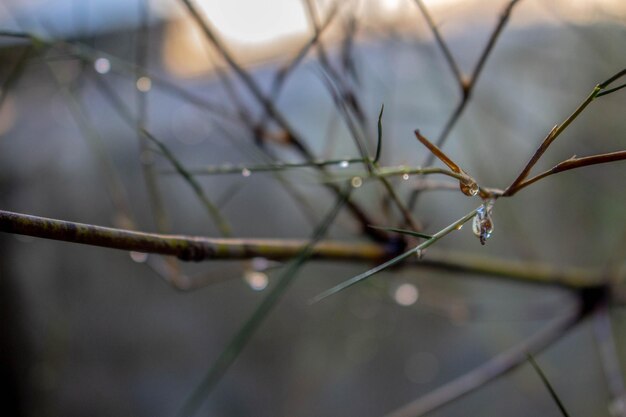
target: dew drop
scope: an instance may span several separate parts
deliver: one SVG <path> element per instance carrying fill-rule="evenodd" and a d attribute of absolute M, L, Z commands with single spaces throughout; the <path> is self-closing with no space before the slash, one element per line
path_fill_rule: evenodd
<path fill-rule="evenodd" d="M 419 293 L 418 289 L 415 285 L 408 283 L 403 283 L 396 288 L 393 294 L 393 297 L 396 303 L 403 306 L 408 306 L 412 305 L 416 303 L 419 297 Z"/>
<path fill-rule="evenodd" d="M 249 169 L 245 168 L 243 169 L 242 169 L 241 173 L 243 177 L 249 177 L 251 175 L 251 171 Z"/>
<path fill-rule="evenodd" d="M 136 82 L 136 86 L 138 90 L 145 93 L 149 91 L 150 91 L 152 84 L 151 80 L 149 77 L 143 76 L 138 78 Z"/>
<path fill-rule="evenodd" d="M 146 262 L 148 258 L 148 254 L 147 253 L 132 251 L 129 253 L 132 260 L 137 263 L 142 263 Z"/>
<path fill-rule="evenodd" d="M 422 249 L 418 249 L 415 254 L 418 260 L 421 260 L 423 256 L 423 251 Z"/>
<path fill-rule="evenodd" d="M 406 181 L 409 179 L 409 175 L 408 173 L 404 173 L 402 176 L 402 179 Z"/>
<path fill-rule="evenodd" d="M 96 72 L 100 74 L 105 74 L 109 72 L 111 68 L 110 61 L 106 58 L 102 58 L 102 57 L 95 60 L 93 65 Z"/>
<path fill-rule="evenodd" d="M 340 162 L 339 166 L 342 168 L 347 168 L 349 166 L 349 162 L 346 160 L 344 160 Z"/>
<path fill-rule="evenodd" d="M 461 230 L 463 228 L 463 224 L 459 224 L 456 226 L 456 230 Z"/>
<path fill-rule="evenodd" d="M 255 291 L 261 291 L 265 289 L 269 283 L 269 279 L 266 273 L 258 271 L 251 270 L 247 270 L 244 274 L 244 279 L 251 289 Z"/>
<path fill-rule="evenodd" d="M 351 179 L 351 186 L 354 188 L 358 188 L 362 186 L 363 182 L 361 178 L 357 176 L 356 176 Z"/>
<path fill-rule="evenodd" d="M 477 183 L 473 181 L 469 180 L 465 181 L 460 181 L 459 186 L 461 190 L 465 195 L 470 196 L 475 196 L 477 195 L 479 191 L 479 187 Z"/>

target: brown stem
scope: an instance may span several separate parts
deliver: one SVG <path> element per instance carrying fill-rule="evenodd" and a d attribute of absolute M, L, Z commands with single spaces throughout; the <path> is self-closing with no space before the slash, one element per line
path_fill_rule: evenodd
<path fill-rule="evenodd" d="M 482 365 L 406 405 L 388 414 L 387 417 L 417 417 L 427 414 L 468 394 L 515 369 L 526 362 L 528 353 L 536 354 L 547 348 L 579 323 L 585 316 L 584 310 L 575 309 L 564 316 L 554 321 L 534 335 L 508 350 L 494 357 Z"/>
<path fill-rule="evenodd" d="M 505 192 L 502 196 L 511 196 L 526 187 L 544 178 L 557 173 L 588 166 L 612 162 L 626 160 L 626 151 L 619 151 L 615 152 L 584 157 L 573 157 L 558 164 L 552 168 L 529 179 L 521 182 L 513 183 Z"/>

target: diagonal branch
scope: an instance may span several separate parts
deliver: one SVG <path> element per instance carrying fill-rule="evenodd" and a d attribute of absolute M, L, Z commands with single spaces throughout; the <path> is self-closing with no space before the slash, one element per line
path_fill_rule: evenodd
<path fill-rule="evenodd" d="M 494 47 L 509 19 L 514 7 L 521 0 L 511 0 L 505 7 L 480 56 L 469 80 L 460 79 L 462 84 L 461 87 L 463 93 L 459 102 L 447 121 L 441 133 L 436 142 L 437 146 L 442 147 L 454 127 L 460 118 L 468 104 L 476 84 Z M 434 155 L 429 155 L 426 160 L 424 165 L 429 166 L 434 160 Z"/>
<path fill-rule="evenodd" d="M 572 157 L 560 163 L 548 170 L 507 189 L 505 193 L 506 196 L 511 196 L 526 187 L 544 178 L 554 174 L 566 171 L 583 167 L 612 162 L 626 160 L 626 151 L 619 151 L 615 152 L 583 157 Z"/>
<path fill-rule="evenodd" d="M 616 80 L 626 75 L 626 69 L 623 69 L 612 76 L 603 82 L 597 85 L 587 97 L 562 124 L 555 126 L 546 137 L 518 176 L 508 188 L 504 192 L 503 196 L 508 196 L 512 195 L 520 189 L 520 185 L 524 183 L 531 170 L 551 145 L 567 128 L 594 100 L 598 98 L 600 93 L 607 92 L 606 88 Z M 602 162 L 593 162 L 593 160 L 587 160 L 584 166 Z M 573 166 L 571 162 L 564 166 Z M 544 177 L 533 179 L 534 182 Z M 613 92 L 619 89 L 607 90 Z M 576 160 L 573 158 L 565 162 Z M 568 169 L 576 168 L 574 161 L 574 166 Z M 600 159 L 602 159 L 602 155 L 599 155 Z M 596 157 L 587 157 L 591 159 Z"/>
<path fill-rule="evenodd" d="M 536 354 L 549 347 L 575 326 L 586 316 L 586 311 L 581 304 L 579 308 L 554 321 L 534 335 L 508 350 L 494 357 L 482 365 L 433 391 L 404 406 L 390 413 L 385 417 L 417 417 L 427 414 L 444 406 L 482 387 L 486 384 L 510 372 L 526 362 L 528 353 Z"/>

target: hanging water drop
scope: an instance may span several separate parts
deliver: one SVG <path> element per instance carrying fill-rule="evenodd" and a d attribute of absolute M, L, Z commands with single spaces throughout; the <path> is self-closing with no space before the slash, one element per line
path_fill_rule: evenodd
<path fill-rule="evenodd" d="M 471 180 L 462 180 L 459 184 L 460 189 L 465 195 L 470 196 L 475 196 L 477 195 L 479 191 L 479 187 L 477 183 L 475 181 Z"/>
<path fill-rule="evenodd" d="M 406 181 L 409 179 L 409 175 L 408 173 L 404 173 L 402 176 L 402 179 Z"/>
<path fill-rule="evenodd" d="M 493 222 L 491 216 L 494 200 L 487 200 L 479 207 L 472 221 L 472 230 L 474 234 L 478 237 L 482 245 L 486 244 L 485 243 L 486 239 L 490 238 L 493 232 L 494 227 Z"/>
<path fill-rule="evenodd" d="M 423 255 L 423 250 L 421 249 L 417 249 L 415 253 L 417 259 L 420 260 L 422 259 Z"/>
<path fill-rule="evenodd" d="M 243 168 L 241 172 L 242 176 L 245 177 L 249 177 L 251 175 L 251 171 L 249 169 L 245 168 Z"/>
<path fill-rule="evenodd" d="M 339 166 L 342 168 L 347 168 L 349 166 L 349 162 L 346 160 L 344 160 L 340 162 Z"/>

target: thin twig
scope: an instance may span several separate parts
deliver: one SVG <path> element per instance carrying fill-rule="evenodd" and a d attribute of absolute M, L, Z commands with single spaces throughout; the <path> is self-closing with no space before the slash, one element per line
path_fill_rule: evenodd
<path fill-rule="evenodd" d="M 286 133 L 288 140 L 295 149 L 308 161 L 315 159 L 313 154 L 299 137 L 281 113 L 277 109 L 272 101 L 266 97 L 259 86 L 249 73 L 244 70 L 235 60 L 221 40 L 215 33 L 209 22 L 203 17 L 191 0 L 180 0 L 186 7 L 191 15 L 203 32 L 207 39 L 219 52 L 233 71 L 240 79 L 253 96 L 263 107 L 265 111 Z M 370 237 L 377 241 L 386 241 L 389 237 L 373 229 L 368 229 L 367 225 L 373 223 L 367 213 L 357 204 L 350 200 L 347 205 L 353 215 L 361 225 L 362 231 Z M 326 184 L 327 188 L 331 190 L 335 195 L 339 195 L 341 191 L 337 185 L 333 184 Z"/>
<path fill-rule="evenodd" d="M 427 23 L 449 66 L 460 87 L 462 95 L 465 95 L 466 82 L 458 64 L 455 59 L 450 49 L 441 34 L 436 23 L 434 21 L 427 8 L 422 0 L 414 0 Z"/>
<path fill-rule="evenodd" d="M 539 376 L 542 382 L 548 391 L 549 391 L 550 395 L 558 407 L 564 417 L 569 417 L 569 414 L 561 400 L 552 385 L 549 381 L 547 377 L 541 368 L 530 353 L 528 355 L 528 361 Z"/>
<path fill-rule="evenodd" d="M 622 417 L 626 416 L 626 408 L 624 407 L 626 399 L 626 389 L 618 352 L 616 341 L 613 335 L 612 324 L 607 305 L 600 307 L 593 316 L 593 324 L 594 338 L 598 347 L 599 355 L 605 377 L 612 402 L 609 407 L 612 415 Z"/>
<path fill-rule="evenodd" d="M 551 145 L 567 128 L 598 96 L 601 92 L 605 91 L 608 86 L 618 79 L 626 75 L 626 69 L 618 72 L 603 82 L 597 85 L 582 103 L 576 108 L 572 114 L 568 117 L 559 125 L 554 126 L 542 142 L 541 144 L 527 163 L 522 171 L 509 187 L 504 191 L 503 196 L 511 196 L 520 189 L 520 186 L 528 176 L 531 170 Z M 581 163 L 580 160 L 586 160 L 582 158 L 576 163 L 576 158 L 572 158 L 565 162 L 565 167 L 570 167 L 566 169 L 577 168 L 576 164 Z M 593 159 L 587 159 L 584 166 L 602 162 L 595 162 L 594 158 L 604 159 L 603 154 L 595 157 L 587 157 Z M 546 176 L 551 174 L 545 173 L 540 175 Z M 533 182 L 544 177 L 533 179 Z M 612 159 L 615 155 L 606 157 Z"/>
<path fill-rule="evenodd" d="M 281 261 L 295 257 L 308 241 L 301 240 L 277 239 L 256 239 L 212 238 L 192 236 L 154 234 L 66 221 L 34 216 L 0 210 L 0 231 L 79 244 L 129 251 L 175 256 L 182 260 L 193 261 L 226 260 L 248 259 L 258 257 Z M 556 268 L 548 265 L 524 262 L 514 262 L 446 251 L 442 253 L 430 248 L 427 257 L 412 263 L 420 266 L 442 270 L 517 280 L 531 283 L 581 289 L 604 285 L 603 276 L 588 270 Z M 312 258 L 319 259 L 341 261 L 378 262 L 396 255 L 390 248 L 379 244 L 329 241 L 320 241 L 314 248 Z"/>
<path fill-rule="evenodd" d="M 520 0 L 511 0 L 505 7 L 480 56 L 468 81 L 463 77 L 455 77 L 460 80 L 462 92 L 461 98 L 457 105 L 444 126 L 444 128 L 435 143 L 438 147 L 442 147 L 454 127 L 460 118 L 468 104 L 472 95 L 474 89 L 488 59 L 509 19 L 514 7 Z M 424 165 L 426 166 L 431 165 L 434 160 L 434 155 L 430 154 L 426 159 Z"/>
<path fill-rule="evenodd" d="M 626 160 L 626 151 L 619 151 L 615 152 L 584 157 L 573 157 L 561 162 L 552 168 L 529 179 L 523 181 L 515 186 L 506 190 L 504 196 L 512 196 L 524 188 L 544 178 L 554 174 L 574 169 L 595 165 L 618 161 Z"/>
<path fill-rule="evenodd" d="M 422 416 L 440 408 L 468 394 L 515 369 L 525 363 L 529 352 L 536 354 L 548 347 L 558 340 L 584 318 L 584 314 L 578 309 L 574 309 L 551 323 L 537 333 L 506 351 L 494 357 L 485 363 L 410 403 L 390 413 L 385 417 L 415 417 Z"/>

